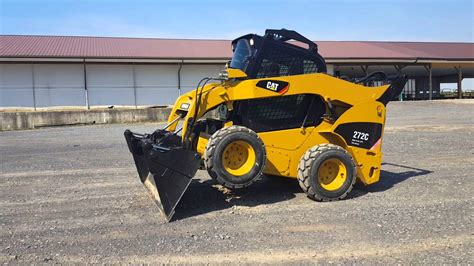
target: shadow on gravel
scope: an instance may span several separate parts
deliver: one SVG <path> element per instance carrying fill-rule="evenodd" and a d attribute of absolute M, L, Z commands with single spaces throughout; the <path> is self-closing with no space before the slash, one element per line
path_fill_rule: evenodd
<path fill-rule="evenodd" d="M 173 220 L 183 219 L 207 213 L 230 208 L 235 205 L 252 207 L 257 205 L 270 204 L 287 200 L 294 198 L 296 193 L 303 193 L 296 180 L 282 177 L 272 176 L 263 178 L 260 181 L 245 189 L 234 191 L 230 191 L 217 184 L 212 180 L 198 181 L 200 180 L 193 180 L 176 209 L 176 213 L 173 218 Z"/>
<path fill-rule="evenodd" d="M 297 193 L 303 193 L 296 180 L 277 176 L 264 177 L 264 178 L 250 187 L 245 189 L 234 191 L 230 191 L 217 184 L 212 180 L 193 180 L 177 207 L 173 220 L 180 220 L 207 213 L 230 208 L 235 205 L 240 206 L 247 206 L 251 207 L 259 205 L 270 204 L 288 200 L 294 198 Z M 383 192 L 410 178 L 427 174 L 432 173 L 432 171 L 401 165 L 386 163 L 381 164 L 403 169 L 400 171 L 394 172 L 382 170 L 380 182 L 366 187 L 358 182 L 352 191 L 347 198 L 356 198 L 364 195 L 368 193 Z"/>
<path fill-rule="evenodd" d="M 432 173 L 432 171 L 428 170 L 401 165 L 388 163 L 382 163 L 382 166 L 387 165 L 398 168 L 402 169 L 402 171 L 393 172 L 385 170 L 381 170 L 381 174 L 380 181 L 372 185 L 366 186 L 362 184 L 358 183 L 355 185 L 354 189 L 351 194 L 348 198 L 355 198 L 370 193 L 383 192 L 406 180 L 413 177 L 425 175 Z"/>

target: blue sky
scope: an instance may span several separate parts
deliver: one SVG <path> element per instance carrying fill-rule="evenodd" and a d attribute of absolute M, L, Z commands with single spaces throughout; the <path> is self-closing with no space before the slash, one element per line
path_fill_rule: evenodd
<path fill-rule="evenodd" d="M 473 0 L 411 0 L 365 0 L 361 1 L 335 0 L 312 1 L 308 0 L 216 1 L 193 1 L 109 0 L 0 0 L 0 34 L 70 35 L 115 36 L 173 38 L 198 38 L 231 39 L 250 32 L 261 33 L 267 28 L 283 28 L 294 29 L 314 40 L 384 40 L 474 42 L 473 31 Z"/>
<path fill-rule="evenodd" d="M 240 1 L 190 0 L 160 1 L 154 0 L 0 0 L 0 34 L 65 35 L 139 37 L 225 39 L 232 39 L 248 33 L 262 34 L 266 28 L 282 28 L 293 29 L 313 40 L 369 40 L 394 41 L 474 42 L 474 0 L 300 0 L 244 0 Z M 474 89 L 474 79 L 464 79 L 463 85 Z M 453 89 L 456 84 L 444 85 Z"/>

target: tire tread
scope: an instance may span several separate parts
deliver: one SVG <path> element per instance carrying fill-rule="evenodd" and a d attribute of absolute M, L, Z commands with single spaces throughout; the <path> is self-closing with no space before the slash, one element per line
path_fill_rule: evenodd
<path fill-rule="evenodd" d="M 262 173 L 265 166 L 265 159 L 263 165 L 260 172 L 257 177 L 248 182 L 244 184 L 232 184 L 226 181 L 219 177 L 217 173 L 213 169 L 213 158 L 215 149 L 217 144 L 227 135 L 234 132 L 244 132 L 248 133 L 252 135 L 264 146 L 264 144 L 260 137 L 252 130 L 242 126 L 234 125 L 229 127 L 223 128 L 217 131 L 210 137 L 205 149 L 204 156 L 204 164 L 209 175 L 219 183 L 225 187 L 232 189 L 237 189 L 247 187 L 251 185 L 257 181 L 261 179 Z M 263 148 L 264 158 L 266 158 L 266 149 Z"/>
<path fill-rule="evenodd" d="M 300 186 L 304 192 L 306 192 L 307 196 L 312 199 L 318 201 L 333 201 L 340 200 L 346 197 L 351 191 L 355 183 L 357 178 L 353 178 L 352 182 L 349 188 L 340 196 L 336 198 L 329 198 L 316 194 L 311 185 L 310 178 L 311 166 L 314 160 L 324 152 L 332 149 L 341 151 L 348 155 L 351 159 L 352 166 L 354 175 L 356 175 L 357 171 L 356 165 L 351 155 L 345 149 L 340 146 L 334 144 L 326 143 L 324 144 L 316 145 L 307 151 L 302 157 L 299 164 L 297 178 Z"/>

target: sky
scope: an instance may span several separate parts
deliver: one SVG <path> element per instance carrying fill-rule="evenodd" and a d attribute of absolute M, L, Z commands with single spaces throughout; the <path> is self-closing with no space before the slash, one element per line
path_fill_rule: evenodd
<path fill-rule="evenodd" d="M 31 35 L 58 35 L 163 38 L 206 39 L 232 39 L 248 33 L 263 34 L 266 28 L 278 29 L 283 28 L 296 30 L 312 40 L 357 41 L 425 41 L 448 42 L 474 42 L 474 0 L 312 0 L 244 0 L 238 1 L 194 0 L 56 0 L 0 0 L 0 34 Z M 464 79 L 463 86 L 474 88 L 474 79 Z M 445 84 L 445 88 L 455 88 L 456 84 Z"/>
<path fill-rule="evenodd" d="M 358 1 L 342 0 L 272 0 L 251 1 L 177 0 L 173 1 L 129 0 L 0 0 L 0 34 L 63 35 L 178 38 L 232 39 L 244 34 L 253 33 L 262 34 L 266 28 L 282 28 L 293 29 L 314 40 L 363 40 L 408 41 L 474 42 L 473 31 L 474 19 L 473 0 L 362 0 Z"/>

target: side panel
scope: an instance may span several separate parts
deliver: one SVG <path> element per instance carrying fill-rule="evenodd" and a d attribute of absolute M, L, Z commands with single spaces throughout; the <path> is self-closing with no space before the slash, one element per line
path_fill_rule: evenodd
<path fill-rule="evenodd" d="M 351 107 L 333 122 L 325 120 L 317 127 L 294 128 L 289 130 L 280 130 L 272 132 L 262 132 L 258 133 L 268 147 L 267 151 L 269 166 L 265 169 L 265 173 L 285 176 L 296 178 L 298 165 L 302 155 L 310 148 L 320 143 L 334 143 L 347 149 L 352 155 L 358 166 L 358 177 L 363 183 L 368 184 L 376 182 L 379 178 L 382 154 L 380 144 L 383 133 L 383 128 L 385 116 L 385 106 L 377 100 L 389 86 L 373 87 L 367 87 L 342 80 L 323 74 L 308 74 L 284 77 L 272 78 L 273 83 L 277 81 L 288 82 L 289 88 L 283 92 L 285 96 L 304 94 L 322 95 L 325 102 L 336 101 L 344 103 Z M 202 97 L 197 118 L 202 117 L 207 111 L 224 102 L 271 97 L 281 97 L 278 91 L 265 88 L 258 87 L 257 83 L 263 80 L 267 80 L 267 85 L 269 79 L 255 79 L 257 80 L 233 81 L 227 81 L 221 84 L 216 83 L 207 85 L 202 91 Z M 363 138 L 358 147 L 352 139 L 348 142 L 343 138 L 349 139 L 343 129 L 351 130 L 348 125 L 342 126 L 338 134 L 336 130 L 340 125 L 349 123 L 363 123 L 378 124 L 382 126 L 372 126 L 372 131 L 381 133 L 365 135 L 368 131 L 361 127 L 356 138 Z M 191 103 L 183 125 L 185 129 L 195 111 L 195 92 L 190 92 L 178 98 L 169 120 L 174 119 L 181 103 Z M 380 141 L 376 140 L 376 135 L 380 135 Z M 349 135 L 354 134 L 353 130 Z"/>
<path fill-rule="evenodd" d="M 331 125 L 324 121 L 319 126 L 268 132 L 262 132 L 258 134 L 264 142 L 267 150 L 267 165 L 264 171 L 265 174 L 284 176 L 292 178 L 296 178 L 299 163 L 301 158 L 308 149 L 315 145 L 323 143 L 333 143 L 337 141 L 326 136 L 319 134 L 317 130 L 329 129 Z"/>
<path fill-rule="evenodd" d="M 346 148 L 352 155 L 358 167 L 358 176 L 363 183 L 368 184 L 374 183 L 379 180 L 381 167 L 382 157 L 381 145 L 383 137 L 383 132 L 385 121 L 386 109 L 382 103 L 375 101 L 367 101 L 358 104 L 352 107 L 341 116 L 332 127 L 331 131 L 346 141 Z"/>
<path fill-rule="evenodd" d="M 265 144 L 267 155 L 267 160 L 266 167 L 263 173 L 267 174 L 292 177 L 296 177 L 291 166 L 293 161 L 297 160 L 298 154 L 301 147 L 311 135 L 314 128 L 315 127 L 303 129 L 300 128 L 276 131 L 264 132 L 258 133 L 259 136 Z"/>
<path fill-rule="evenodd" d="M 332 143 L 343 147 L 349 151 L 355 160 L 358 170 L 358 178 L 365 184 L 375 183 L 379 180 L 382 157 L 381 146 L 385 116 L 385 109 L 382 103 L 374 101 L 369 101 L 352 107 L 347 111 L 334 124 L 324 121 L 318 127 L 305 128 L 305 130 L 300 128 L 296 129 L 259 133 L 267 148 L 267 157 L 268 165 L 264 172 L 267 174 L 286 176 L 296 178 L 299 163 L 301 158 L 307 150 L 316 145 L 324 143 Z M 288 161 L 289 167 L 283 165 L 279 165 Z"/>
<path fill-rule="evenodd" d="M 257 133 L 262 139 L 267 147 L 271 147 L 283 150 L 291 151 L 298 150 L 308 138 L 311 134 L 315 127 L 304 128 L 306 129 L 299 128 L 291 129 L 275 131 Z"/>
<path fill-rule="evenodd" d="M 324 74 L 308 74 L 274 78 L 270 80 L 290 83 L 289 87 L 283 95 L 314 94 L 323 96 L 325 101 L 329 99 L 336 100 L 353 106 L 361 102 L 369 101 L 374 101 L 381 96 L 388 86 L 374 87 L 367 87 L 349 82 Z M 229 80 L 221 84 L 217 82 L 213 84 L 209 84 L 201 90 L 202 94 L 197 119 L 201 117 L 209 110 L 224 102 L 271 97 L 277 97 L 281 95 L 277 92 L 267 89 L 257 87 L 257 83 L 262 80 L 268 80 L 270 79 L 254 79 L 242 81 Z M 172 111 L 168 121 L 172 121 L 177 116 L 176 111 L 181 103 L 186 102 L 192 102 L 188 114 L 194 115 L 196 106 L 194 105 L 195 91 L 191 91 L 178 98 Z M 183 125 L 186 129 L 188 121 L 186 119 Z"/>
<path fill-rule="evenodd" d="M 341 124 L 335 129 L 335 133 L 339 134 L 345 141 L 349 145 L 354 147 L 358 147 L 366 149 L 370 149 L 380 140 L 382 132 L 382 124 L 378 123 L 360 122 L 352 122 L 348 123 Z"/>
<path fill-rule="evenodd" d="M 289 154 L 290 152 L 276 148 L 266 146 L 266 151 L 267 157 L 266 166 L 264 172 L 265 174 L 290 177 L 291 172 L 290 171 L 291 159 Z"/>

